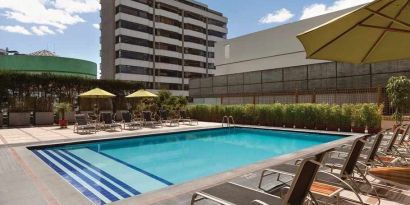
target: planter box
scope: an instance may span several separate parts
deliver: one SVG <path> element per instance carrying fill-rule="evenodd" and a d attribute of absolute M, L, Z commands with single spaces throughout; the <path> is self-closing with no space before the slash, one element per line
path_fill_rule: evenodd
<path fill-rule="evenodd" d="M 30 126 L 31 124 L 30 120 L 31 114 L 30 112 L 23 112 L 19 113 L 11 112 L 9 114 L 9 126 Z"/>
<path fill-rule="evenodd" d="M 52 112 L 35 112 L 35 125 L 53 125 L 54 123 L 54 113 Z"/>
<path fill-rule="evenodd" d="M 4 121 L 3 115 L 2 111 L 1 113 L 0 111 L 0 128 L 2 128 L 3 124 L 3 119 Z"/>

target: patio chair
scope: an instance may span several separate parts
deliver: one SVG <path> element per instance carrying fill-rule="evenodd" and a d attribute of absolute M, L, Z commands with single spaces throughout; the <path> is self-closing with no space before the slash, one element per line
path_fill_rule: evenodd
<path fill-rule="evenodd" d="M 369 191 L 365 192 L 360 189 L 358 183 L 357 178 L 354 177 L 356 173 L 360 177 L 360 181 L 366 183 L 375 194 L 380 204 L 380 199 L 376 191 L 371 183 L 367 180 L 362 172 L 358 168 L 356 164 L 360 156 L 362 150 L 366 142 L 363 138 L 359 138 L 354 141 L 351 149 L 347 157 L 340 169 L 340 173 L 335 173 L 327 170 L 330 168 L 324 167 L 318 171 L 316 178 L 317 182 L 343 187 L 344 189 L 352 191 L 358 199 L 360 204 L 364 204 L 362 199 L 359 194 L 369 194 Z M 259 188 L 266 191 L 271 191 L 276 189 L 278 187 L 274 187 L 269 189 L 264 189 L 262 187 L 264 179 L 271 175 L 277 175 L 277 179 L 281 179 L 281 175 L 286 175 L 290 176 L 297 171 L 297 166 L 294 164 L 285 164 L 277 166 L 266 169 L 261 173 L 261 177 L 259 183 Z M 325 164 L 329 159 L 324 160 Z M 345 199 L 350 201 L 353 199 Z"/>
<path fill-rule="evenodd" d="M 228 205 L 300 205 L 304 204 L 308 195 L 310 195 L 310 188 L 313 182 L 321 164 L 321 162 L 317 161 L 318 157 L 310 157 L 303 160 L 297 170 L 293 181 L 289 189 L 283 198 L 258 190 L 250 188 L 231 182 L 219 185 L 197 192 L 192 196 L 191 205 L 195 204 L 197 202 L 205 199 L 210 200 L 219 204 Z"/>
<path fill-rule="evenodd" d="M 170 127 L 175 126 L 179 126 L 179 120 L 177 119 L 170 119 L 169 116 L 169 112 L 166 110 L 159 110 L 159 114 L 161 123 L 166 125 L 168 122 Z"/>
<path fill-rule="evenodd" d="M 153 128 L 158 125 L 160 125 L 162 128 L 162 124 L 161 121 L 159 121 L 155 120 L 151 111 L 144 111 L 142 112 L 144 123 L 145 126 L 149 125 Z"/>
<path fill-rule="evenodd" d="M 131 129 L 137 129 L 135 128 L 141 129 L 144 122 L 135 120 L 130 112 L 123 112 L 121 113 L 122 117 L 123 129 L 127 129 L 125 128 L 127 127 Z"/>
<path fill-rule="evenodd" d="M 102 123 L 101 126 L 105 129 L 109 128 L 111 131 L 115 131 L 117 129 L 115 128 L 120 128 L 120 131 L 122 131 L 122 125 L 119 123 L 115 122 L 113 117 L 111 113 L 100 113 L 100 122 Z"/>
<path fill-rule="evenodd" d="M 189 125 L 193 125 L 193 124 L 195 121 L 197 126 L 198 124 L 198 120 L 194 119 L 193 119 L 188 116 L 187 115 L 186 111 L 182 110 L 180 111 L 179 112 L 179 117 L 180 115 L 179 122 L 185 123 L 183 122 L 185 122 L 189 124 Z"/>
<path fill-rule="evenodd" d="M 87 118 L 85 114 L 76 114 L 75 117 L 74 132 L 76 133 L 80 133 L 81 130 L 83 134 L 84 132 L 88 133 L 96 133 L 97 131 L 97 123 L 96 125 L 95 121 L 91 121 Z"/>

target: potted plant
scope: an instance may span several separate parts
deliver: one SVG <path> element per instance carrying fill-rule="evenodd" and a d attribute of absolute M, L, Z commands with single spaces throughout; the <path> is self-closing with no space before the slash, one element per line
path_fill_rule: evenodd
<path fill-rule="evenodd" d="M 54 108 L 55 112 L 59 114 L 59 124 L 60 128 L 67 128 L 68 124 L 68 121 L 65 116 L 67 112 L 71 111 L 72 109 L 72 105 L 70 103 L 66 103 L 62 102 L 64 103 L 58 103 L 54 105 Z"/>
<path fill-rule="evenodd" d="M 51 99 L 43 98 L 38 98 L 36 101 L 34 117 L 35 121 L 34 119 L 36 125 L 52 125 L 54 122 L 54 116 L 53 109 L 51 101 Z"/>
<path fill-rule="evenodd" d="M 403 76 L 400 76 L 396 77 L 391 77 L 388 81 L 388 83 L 386 87 L 387 94 L 390 102 L 390 104 L 395 110 L 393 116 L 394 121 L 395 119 L 395 127 L 396 127 L 402 124 L 403 120 L 403 112 L 406 107 L 410 101 L 410 81 L 407 77 Z"/>
<path fill-rule="evenodd" d="M 8 115 L 9 119 L 9 126 L 30 126 L 31 124 L 31 113 L 34 109 L 33 103 L 33 99 L 29 97 L 24 97 L 20 98 L 15 98 L 10 101 L 9 111 Z"/>

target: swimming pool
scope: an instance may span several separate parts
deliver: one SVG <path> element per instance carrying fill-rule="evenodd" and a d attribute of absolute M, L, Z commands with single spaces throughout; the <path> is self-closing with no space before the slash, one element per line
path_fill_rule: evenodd
<path fill-rule="evenodd" d="M 105 204 L 158 189 L 226 171 L 278 156 L 290 153 L 314 146 L 340 139 L 343 135 L 333 135 L 285 131 L 245 128 L 221 128 L 198 131 L 193 131 L 105 141 L 48 147 L 31 149 L 35 154 L 91 201 L 96 204 Z"/>

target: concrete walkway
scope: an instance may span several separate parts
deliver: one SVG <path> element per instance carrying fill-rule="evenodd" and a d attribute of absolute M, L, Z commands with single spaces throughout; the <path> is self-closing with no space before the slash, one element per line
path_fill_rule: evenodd
<path fill-rule="evenodd" d="M 151 134 L 157 134 L 202 129 L 216 128 L 221 127 L 221 123 L 215 123 L 199 122 L 198 126 L 181 125 L 180 127 L 146 128 L 140 130 L 117 132 L 109 132 L 101 131 L 96 134 L 86 135 L 80 135 L 73 132 L 73 127 L 71 126 L 67 129 L 60 129 L 57 127 L 40 127 L 26 128 L 0 129 L 0 205 L 21 205 L 25 204 L 36 205 L 69 205 L 73 204 L 80 205 L 92 205 L 92 203 L 58 174 L 35 156 L 27 147 L 30 146 L 69 142 L 85 141 L 99 139 L 109 139 L 129 137 Z M 260 170 L 274 164 L 280 164 L 299 157 L 308 153 L 312 153 L 316 148 L 312 148 L 299 153 L 294 153 L 290 155 L 286 155 L 238 169 L 186 183 L 169 187 L 163 189 L 138 196 L 115 202 L 114 204 L 124 205 L 129 204 L 182 205 L 188 205 L 194 189 L 199 190 L 227 180 L 232 181 L 248 186 L 254 187 L 260 175 Z M 389 205 L 410 204 L 410 195 L 409 190 L 399 190 L 400 193 L 387 190 L 383 195 L 388 195 L 388 199 L 382 200 L 382 205 Z M 214 204 L 207 201 L 203 201 L 197 205 Z M 328 146 L 334 147 L 336 145 L 329 144 Z"/>
<path fill-rule="evenodd" d="M 175 131 L 187 129 L 200 128 L 204 128 L 221 127 L 220 123 L 199 122 L 199 125 L 194 126 L 182 124 L 178 127 L 167 127 L 167 126 L 155 128 L 145 128 L 137 130 L 127 130 L 111 132 L 107 131 L 100 131 L 95 134 L 85 134 L 81 135 L 73 132 L 73 126 L 70 126 L 66 129 L 61 129 L 57 126 L 45 127 L 15 128 L 7 129 L 0 129 L 0 147 L 7 145 L 9 146 L 32 145 L 38 144 L 53 143 L 65 142 L 83 140 L 99 139 L 104 138 L 109 138 L 119 136 L 127 136 L 148 134 Z"/>

